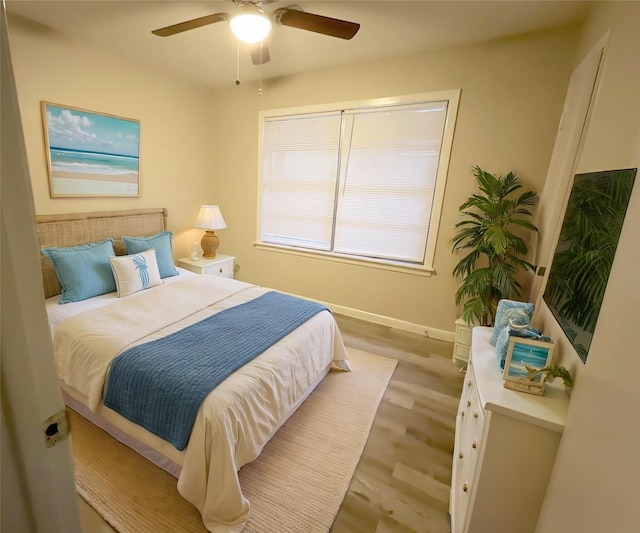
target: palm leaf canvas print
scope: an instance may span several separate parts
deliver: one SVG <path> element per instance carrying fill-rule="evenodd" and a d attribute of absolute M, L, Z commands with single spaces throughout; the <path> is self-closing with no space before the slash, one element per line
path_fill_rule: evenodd
<path fill-rule="evenodd" d="M 636 168 L 580 174 L 575 176 L 544 294 L 544 300 L 584 363 L 586 360 L 600 311 L 636 175 Z"/>
<path fill-rule="evenodd" d="M 139 153 L 140 121 L 88 111 L 76 108 L 41 102 L 51 197 L 88 196 L 139 196 Z"/>

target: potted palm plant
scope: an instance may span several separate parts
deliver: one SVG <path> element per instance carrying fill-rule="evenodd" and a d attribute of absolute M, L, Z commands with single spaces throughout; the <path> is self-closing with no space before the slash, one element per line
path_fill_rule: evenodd
<path fill-rule="evenodd" d="M 502 299 L 521 300 L 521 285 L 518 277 L 522 270 L 533 270 L 535 266 L 525 260 L 528 250 L 525 239 L 528 233 L 538 229 L 531 221 L 532 214 L 531 209 L 538 202 L 538 196 L 534 191 L 519 192 L 523 185 L 512 171 L 504 176 L 496 176 L 475 166 L 473 170 L 481 194 L 475 194 L 460 206 L 459 210 L 464 219 L 455 225 L 456 231 L 452 240 L 453 250 L 466 253 L 453 269 L 454 276 L 462 282 L 455 296 L 456 305 L 463 304 L 462 317 L 467 324 L 493 325 L 498 302 Z"/>

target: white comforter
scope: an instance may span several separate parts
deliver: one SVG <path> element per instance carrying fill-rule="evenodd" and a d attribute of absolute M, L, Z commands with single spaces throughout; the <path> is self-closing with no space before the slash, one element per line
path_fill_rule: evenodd
<path fill-rule="evenodd" d="M 327 311 L 317 315 L 228 378 L 209 395 L 198 412 L 186 450 L 182 453 L 172 448 L 171 459 L 183 465 L 177 484 L 180 494 L 197 507 L 208 530 L 214 532 L 240 532 L 248 519 L 249 503 L 242 494 L 237 474 L 239 468 L 257 457 L 268 440 L 304 398 L 308 389 L 322 377 L 332 362 L 346 369 L 346 352 L 334 320 Z M 164 336 L 217 312 L 260 296 L 266 289 L 237 281 L 209 276 L 197 276 L 151 289 L 100 308 L 85 312 L 64 320 L 55 330 L 54 349 L 59 377 L 91 411 L 108 410 L 100 403 L 110 361 L 126 348 Z"/>

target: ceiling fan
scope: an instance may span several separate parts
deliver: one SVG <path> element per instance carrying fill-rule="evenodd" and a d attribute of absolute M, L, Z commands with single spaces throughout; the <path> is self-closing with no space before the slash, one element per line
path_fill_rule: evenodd
<path fill-rule="evenodd" d="M 257 65 L 264 64 L 270 60 L 269 48 L 264 40 L 270 32 L 272 19 L 275 24 L 282 25 L 322 34 L 347 40 L 353 38 L 360 28 L 360 24 L 320 15 L 305 12 L 298 5 L 292 5 L 276 9 L 270 16 L 264 13 L 264 5 L 276 2 L 278 0 L 232 0 L 238 10 L 234 13 L 217 13 L 175 24 L 151 31 L 155 36 L 166 37 L 222 21 L 229 21 L 232 31 L 241 41 L 252 44 L 251 51 L 252 64 Z"/>

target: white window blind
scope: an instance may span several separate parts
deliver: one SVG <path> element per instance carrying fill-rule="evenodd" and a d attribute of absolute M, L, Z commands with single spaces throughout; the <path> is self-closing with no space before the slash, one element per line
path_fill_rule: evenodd
<path fill-rule="evenodd" d="M 447 132 L 449 100 L 440 100 L 417 103 L 355 108 L 330 112 L 265 117 L 263 125 L 263 143 L 260 226 L 260 243 L 319 251 L 362 259 L 411 265 L 425 265 L 427 260 L 430 231 L 434 234 L 432 220 L 436 204 L 441 201 L 446 165 L 441 164 L 443 144 Z M 449 123 L 448 144 L 450 148 L 453 124 Z"/>
<path fill-rule="evenodd" d="M 330 247 L 333 222 L 341 120 L 340 112 L 307 116 L 284 117 L 267 121 L 264 126 L 262 214 L 262 241 L 272 243 L 328 251 Z"/>
<path fill-rule="evenodd" d="M 424 258 L 446 112 L 446 102 L 439 102 L 425 105 L 411 106 L 398 106 L 392 109 L 349 111 L 344 114 L 345 134 L 341 149 L 341 176 L 337 207 L 334 248 L 335 252 L 367 257 L 383 258 L 407 262 L 422 263 Z"/>

